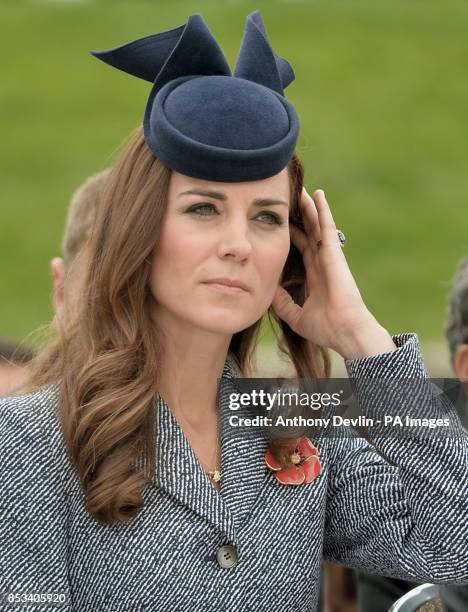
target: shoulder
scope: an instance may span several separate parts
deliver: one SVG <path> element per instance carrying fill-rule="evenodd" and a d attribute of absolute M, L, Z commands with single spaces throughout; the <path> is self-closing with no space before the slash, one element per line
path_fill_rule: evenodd
<path fill-rule="evenodd" d="M 58 422 L 55 416 L 55 409 L 58 403 L 58 386 L 50 385 L 27 395 L 3 398 L 0 402 L 0 522 L 4 541 L 15 541 L 15 550 L 26 558 L 29 552 L 35 556 L 40 554 L 48 555 L 54 539 L 60 537 L 66 524 L 67 498 L 69 488 L 69 471 Z"/>
<path fill-rule="evenodd" d="M 59 386 L 57 383 L 49 385 L 31 393 L 19 396 L 13 396 L 0 399 L 0 433 L 4 435 L 7 433 L 14 435 L 16 430 L 21 430 L 24 435 L 37 436 L 44 427 L 48 428 L 50 422 L 54 420 L 58 404 Z"/>
<path fill-rule="evenodd" d="M 61 433 L 57 416 L 59 385 L 55 383 L 25 395 L 8 397 L 0 399 L 0 449 L 4 470 L 8 471 L 8 467 L 15 468 L 28 467 L 31 472 L 35 469 L 34 462 L 43 463 L 39 458 L 48 458 L 49 461 L 57 458 L 57 451 L 62 445 Z"/>

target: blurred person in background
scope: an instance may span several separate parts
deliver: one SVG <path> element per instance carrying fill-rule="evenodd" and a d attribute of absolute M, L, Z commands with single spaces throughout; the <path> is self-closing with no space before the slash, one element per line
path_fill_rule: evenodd
<path fill-rule="evenodd" d="M 69 296 L 78 291 L 77 285 L 80 273 L 79 255 L 91 232 L 95 217 L 97 203 L 101 194 L 110 171 L 106 169 L 88 178 L 74 193 L 70 202 L 62 245 L 62 257 L 55 257 L 50 262 L 53 285 L 53 304 L 56 321 L 63 316 L 65 296 Z M 27 372 L 25 366 L 34 356 L 34 350 L 22 343 L 15 343 L 4 338 L 0 338 L 0 397 L 6 396 L 20 389 L 27 380 Z"/>
<path fill-rule="evenodd" d="M 468 257 L 465 257 L 459 264 L 453 283 L 453 287 L 449 302 L 447 322 L 445 331 L 450 353 L 451 365 L 455 376 L 461 381 L 464 390 L 465 410 L 466 416 L 466 405 L 468 401 Z M 447 612 L 466 612 L 468 608 L 468 586 L 458 586 L 440 585 L 440 596 Z M 468 563 L 468 542 L 467 544 L 467 565 Z"/>
<path fill-rule="evenodd" d="M 106 169 L 89 177 L 74 193 L 71 199 L 68 211 L 62 243 L 62 257 L 56 257 L 51 260 L 50 264 L 53 281 L 53 299 L 56 322 L 63 316 L 66 298 L 78 292 L 78 285 L 82 271 L 82 258 L 83 248 L 91 234 L 96 214 L 97 205 L 111 170 Z M 73 300 L 69 299 L 68 308 L 73 307 Z"/>
<path fill-rule="evenodd" d="M 448 314 L 445 333 L 449 348 L 452 369 L 456 376 L 462 381 L 468 381 L 468 256 L 460 262 L 454 279 L 452 292 L 449 301 Z"/>

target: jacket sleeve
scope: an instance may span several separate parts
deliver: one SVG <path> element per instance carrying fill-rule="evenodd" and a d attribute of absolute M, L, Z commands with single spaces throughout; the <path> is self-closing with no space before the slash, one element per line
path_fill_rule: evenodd
<path fill-rule="evenodd" d="M 39 407 L 31 395 L 0 400 L 0 597 L 0 610 L 53 611 L 68 612 L 72 610 L 67 569 L 67 498 L 62 475 L 45 429 L 39 417 Z M 13 594 L 20 603 L 8 604 L 7 594 Z M 50 601 L 59 601 L 65 599 L 65 603 L 46 603 Z"/>
<path fill-rule="evenodd" d="M 352 386 L 364 414 L 378 422 L 386 415 L 394 416 L 406 411 L 413 415 L 448 419 L 449 427 L 443 436 L 420 427 L 412 429 L 410 435 L 391 435 L 379 426 L 370 429 L 371 444 L 351 429 L 332 440 L 324 545 L 324 556 L 329 560 L 366 571 L 406 579 L 439 583 L 468 584 L 468 450 L 467 435 L 455 410 L 436 393 L 428 378 L 416 334 L 402 334 L 392 337 L 397 347 L 395 351 L 355 360 L 344 360 Z M 375 392 L 367 393 L 370 379 L 395 379 L 419 381 L 415 402 L 411 404 L 411 393 L 402 397 L 385 385 L 385 398 L 377 397 Z"/>

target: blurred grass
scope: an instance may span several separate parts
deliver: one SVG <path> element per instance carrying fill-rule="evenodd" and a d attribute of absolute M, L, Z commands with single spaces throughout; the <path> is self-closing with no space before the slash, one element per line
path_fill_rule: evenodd
<path fill-rule="evenodd" d="M 446 301 L 456 263 L 467 251 L 468 148 L 465 143 L 468 121 L 467 37 L 468 3 L 456 0 L 397 0 L 377 2 L 370 0 L 178 2 L 127 2 L 17 1 L 0 3 L 2 75 L 0 82 L 1 118 L 0 170 L 2 199 L 0 210 L 0 334 L 19 339 L 52 317 L 48 261 L 59 253 L 67 203 L 74 189 L 90 174 L 110 164 L 122 143 L 141 120 L 150 85 L 105 66 L 87 54 L 89 50 L 108 48 L 154 32 L 179 26 L 194 12 L 202 13 L 234 69 L 247 13 L 261 9 L 274 49 L 292 62 L 297 80 L 285 91 L 300 113 L 302 127 L 298 150 L 305 164 L 307 189 L 325 188 L 337 225 L 347 234 L 346 256 L 368 307 L 390 332 L 416 331 L 424 341 L 442 339 Z"/>

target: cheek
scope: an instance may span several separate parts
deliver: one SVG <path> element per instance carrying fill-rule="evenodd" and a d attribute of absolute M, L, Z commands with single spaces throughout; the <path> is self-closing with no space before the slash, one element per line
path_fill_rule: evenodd
<path fill-rule="evenodd" d="M 187 284 L 194 282 L 194 275 L 198 262 L 203 260 L 206 256 L 206 241 L 201 240 L 198 236 L 184 232 L 179 228 L 168 226 L 162 229 L 161 237 L 159 243 L 153 252 L 151 278 L 151 288 L 154 295 L 164 292 L 165 295 L 182 293 Z"/>
<path fill-rule="evenodd" d="M 289 235 L 271 243 L 266 249 L 264 246 L 257 256 L 258 268 L 260 272 L 260 277 L 266 291 L 270 287 L 274 291 L 278 282 L 287 259 L 290 248 Z"/>

